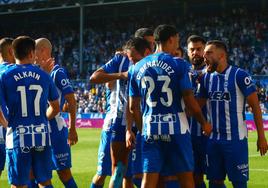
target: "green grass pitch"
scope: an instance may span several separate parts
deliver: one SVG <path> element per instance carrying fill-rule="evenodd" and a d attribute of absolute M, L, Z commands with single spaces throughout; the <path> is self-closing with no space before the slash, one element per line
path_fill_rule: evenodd
<path fill-rule="evenodd" d="M 79 139 L 79 143 L 72 147 L 72 163 L 73 165 L 72 172 L 77 183 L 79 188 L 89 188 L 90 182 L 96 171 L 97 155 L 98 148 L 100 136 L 100 129 L 78 129 Z M 248 184 L 248 188 L 268 188 L 268 156 L 260 157 L 256 150 L 256 132 L 250 132 L 249 135 L 250 174 L 250 180 Z M 1 177 L 0 182 L 0 188 L 5 188 L 10 187 L 7 182 L 7 175 L 6 168 Z M 64 187 L 59 180 L 56 173 L 54 171 L 53 176 L 53 184 L 55 188 L 64 188 Z M 227 188 L 232 188 L 231 184 L 227 181 Z M 108 178 L 106 181 L 105 187 L 108 187 Z"/>

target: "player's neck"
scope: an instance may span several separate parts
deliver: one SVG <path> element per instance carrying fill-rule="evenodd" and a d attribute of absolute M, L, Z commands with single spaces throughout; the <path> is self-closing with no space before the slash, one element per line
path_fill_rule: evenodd
<path fill-rule="evenodd" d="M 158 52 L 163 52 L 167 53 L 172 54 L 174 50 L 169 47 L 170 46 L 164 45 L 159 45 L 158 48 Z"/>
<path fill-rule="evenodd" d="M 194 70 L 200 70 L 204 68 L 205 64 L 205 62 L 202 63 L 198 65 L 194 65 L 194 63 L 192 66 Z"/>
<path fill-rule="evenodd" d="M 220 63 L 218 66 L 216 71 L 219 73 L 223 73 L 226 69 L 228 66 L 228 64 L 226 63 Z"/>
<path fill-rule="evenodd" d="M 16 64 L 24 65 L 27 64 L 34 64 L 30 61 L 32 60 L 26 59 L 20 60 L 16 59 Z"/>

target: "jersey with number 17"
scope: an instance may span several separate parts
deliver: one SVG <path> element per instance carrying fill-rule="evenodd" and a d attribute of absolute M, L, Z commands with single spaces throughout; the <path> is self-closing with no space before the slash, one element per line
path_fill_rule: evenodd
<path fill-rule="evenodd" d="M 183 134 L 190 130 L 184 110 L 184 104 L 182 100 L 182 92 L 185 90 L 192 89 L 189 77 L 189 67 L 185 61 L 179 58 L 175 58 L 167 53 L 158 53 L 146 57 L 130 68 L 129 73 L 130 78 L 129 91 L 129 95 L 132 97 L 141 97 L 143 118 L 143 124 L 142 135 L 164 135 Z"/>
<path fill-rule="evenodd" d="M 51 144 L 46 113 L 47 107 L 47 101 L 53 101 L 58 99 L 58 94 L 54 84 L 49 75 L 36 66 L 31 64 L 19 65 L 16 64 L 3 73 L 0 81 L 1 85 L 1 93 L 9 111 L 8 116 L 8 124 L 6 142 L 6 147 L 9 149 L 21 147 L 47 146 Z"/>

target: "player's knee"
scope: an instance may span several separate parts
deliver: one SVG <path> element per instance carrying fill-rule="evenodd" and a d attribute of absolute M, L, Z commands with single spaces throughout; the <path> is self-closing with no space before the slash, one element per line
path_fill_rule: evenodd
<path fill-rule="evenodd" d="M 141 186 L 142 178 L 134 177 L 133 180 L 134 185 L 138 188 L 142 187 Z"/>
<path fill-rule="evenodd" d="M 178 180 L 167 180 L 169 181 L 165 181 L 165 187 L 168 188 L 179 188 L 180 186 L 178 182 Z"/>
<path fill-rule="evenodd" d="M 125 171 L 126 171 L 126 168 L 124 164 L 120 161 L 117 163 L 117 167 L 116 165 L 114 173 L 112 176 L 112 178 L 111 176 L 114 186 L 114 188 L 120 188 L 122 184 L 123 179 Z"/>
<path fill-rule="evenodd" d="M 66 169 L 62 170 L 58 170 L 57 172 L 59 177 L 62 182 L 65 182 L 69 181 L 72 177 L 72 175 L 70 169 Z"/>
<path fill-rule="evenodd" d="M 234 188 L 247 188 L 247 182 L 232 182 Z"/>
<path fill-rule="evenodd" d="M 105 181 L 106 177 L 107 176 L 104 176 L 96 174 L 93 178 L 92 183 L 96 184 L 97 185 L 103 185 Z"/>
<path fill-rule="evenodd" d="M 224 180 L 212 180 L 210 181 L 209 182 L 209 188 L 226 188 L 225 183 L 224 185 Z"/>

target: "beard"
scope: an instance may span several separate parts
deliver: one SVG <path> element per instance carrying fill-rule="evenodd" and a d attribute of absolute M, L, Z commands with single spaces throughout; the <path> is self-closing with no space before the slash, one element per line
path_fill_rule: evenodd
<path fill-rule="evenodd" d="M 207 72 L 211 73 L 215 72 L 218 66 L 218 62 L 214 61 L 212 61 L 212 63 L 207 64 Z"/>
<path fill-rule="evenodd" d="M 199 66 L 204 63 L 204 58 L 202 57 L 196 57 L 192 59 L 193 65 L 198 67 Z"/>

